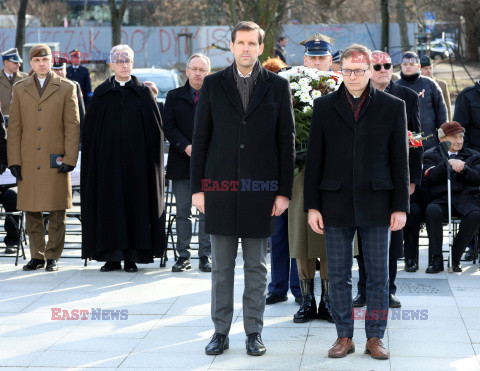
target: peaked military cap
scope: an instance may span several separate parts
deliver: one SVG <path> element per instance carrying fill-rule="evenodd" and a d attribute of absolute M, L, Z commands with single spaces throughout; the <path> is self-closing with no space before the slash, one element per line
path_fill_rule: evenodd
<path fill-rule="evenodd" d="M 305 55 L 310 56 L 322 56 L 331 55 L 333 50 L 333 46 L 335 39 L 324 35 L 319 33 L 316 33 L 309 38 L 301 42 L 300 44 L 305 46 Z"/>
<path fill-rule="evenodd" d="M 9 60 L 12 62 L 19 63 L 23 63 L 23 60 L 21 59 L 19 54 L 17 48 L 12 48 L 5 51 L 1 54 L 2 56 L 2 61 Z"/>

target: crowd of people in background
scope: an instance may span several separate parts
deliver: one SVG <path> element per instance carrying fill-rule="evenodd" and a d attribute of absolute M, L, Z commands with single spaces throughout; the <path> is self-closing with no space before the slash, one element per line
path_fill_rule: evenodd
<path fill-rule="evenodd" d="M 433 61 L 410 50 L 402 54 L 400 75 L 394 74 L 392 60 L 387 53 L 355 44 L 334 52 L 335 38 L 317 33 L 300 43 L 305 47 L 303 67 L 336 74 L 344 80 L 339 89 L 314 101 L 307 152 L 295 155 L 295 124 L 290 86 L 277 72 L 288 70 L 287 37 L 278 37 L 273 57 L 261 64 L 258 58 L 263 52 L 264 31 L 253 22 L 239 22 L 232 31 L 230 47 L 235 62 L 225 69 L 211 75 L 210 59 L 200 52 L 190 56 L 186 65 L 186 84 L 167 93 L 162 115 L 155 99 L 157 87 L 132 75 L 135 56 L 129 45 L 116 45 L 110 52 L 109 67 L 113 74 L 92 91 L 90 73 L 81 63 L 80 50 L 70 51 L 70 60 L 55 59 L 48 44 L 37 44 L 29 51 L 31 73 L 19 72 L 22 61 L 15 47 L 2 53 L 4 67 L 0 70 L 0 174 L 8 168 L 17 181 L 18 197 L 13 186 L 0 187 L 0 201 L 6 211 L 24 210 L 31 257 L 23 269 L 57 271 L 65 240 L 66 210 L 72 207 L 71 173 L 81 155 L 82 257 L 104 262 L 101 272 L 120 270 L 138 272 L 137 263 L 149 263 L 165 254 L 165 183 L 170 181 L 176 204 L 176 259 L 171 272 L 192 270 L 192 205 L 198 210 L 198 270 L 212 273 L 212 318 L 216 330 L 205 352 L 216 356 L 229 348 L 228 335 L 232 321 L 235 257 L 241 239 L 245 276 L 243 303 L 247 355 L 260 356 L 267 351 L 261 337 L 264 307 L 286 301 L 289 289 L 300 307 L 293 317 L 295 324 L 318 319 L 336 324 L 338 338 L 327 354 L 334 359 L 354 352 L 352 307 L 367 307 L 368 311 L 402 307 L 395 286 L 398 259 L 404 257 L 407 273 L 419 270 L 419 233 L 425 224 L 429 241 L 427 274 L 444 271 L 443 226 L 448 216 L 447 171 L 451 171 L 452 215 L 461 221 L 452 246 L 452 271 L 462 272 L 460 261 L 478 229 L 480 217 L 480 81 L 458 94 L 453 115 L 447 83 L 433 77 Z M 382 342 L 387 318 L 366 320 L 366 352 L 378 360 L 390 357 Z M 260 192 L 210 191 L 204 187 L 209 182 L 245 181 L 275 182 L 276 189 L 261 188 Z M 15 254 L 19 249 L 18 216 L 5 221 L 5 254 Z M 359 267 L 358 295 L 352 298 L 351 275 L 354 255 Z M 408 147 L 408 131 L 424 138 L 422 147 Z M 321 296 L 317 307 L 314 283 L 317 269 L 320 273 Z M 164 171 L 164 139 L 170 142 L 165 175 Z M 448 164 L 441 153 L 440 144 L 448 141 Z M 271 278 L 267 287 L 267 254 L 270 250 Z M 47 243 L 44 219 L 46 211 L 49 215 Z M 467 251 L 466 258 L 473 260 L 473 252 Z"/>

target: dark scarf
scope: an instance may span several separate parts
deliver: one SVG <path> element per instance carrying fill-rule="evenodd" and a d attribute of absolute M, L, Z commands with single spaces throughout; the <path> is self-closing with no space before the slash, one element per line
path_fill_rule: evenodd
<path fill-rule="evenodd" d="M 246 113 L 249 102 L 252 96 L 253 92 L 258 76 L 260 72 L 260 63 L 258 59 L 253 68 L 252 72 L 250 76 L 246 78 L 240 77 L 238 74 L 238 69 L 235 61 L 233 64 L 233 74 L 241 99 L 243 108 Z"/>
<path fill-rule="evenodd" d="M 347 99 L 347 100 L 354 115 L 354 119 L 356 123 L 357 120 L 359 115 L 365 101 L 370 89 L 369 83 L 360 97 L 357 104 L 354 107 L 354 102 L 352 97 L 347 88 L 345 87 L 344 87 Z"/>
<path fill-rule="evenodd" d="M 406 81 L 413 81 L 419 78 L 420 74 L 421 73 L 417 73 L 412 75 L 407 76 L 403 74 L 403 72 L 400 73 L 402 79 Z"/>

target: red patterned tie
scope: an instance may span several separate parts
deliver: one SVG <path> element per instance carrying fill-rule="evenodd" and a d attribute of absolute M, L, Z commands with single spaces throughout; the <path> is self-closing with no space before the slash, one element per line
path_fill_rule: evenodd
<path fill-rule="evenodd" d="M 195 90 L 195 94 L 194 101 L 195 105 L 198 101 L 199 97 L 199 91 L 197 90 Z"/>

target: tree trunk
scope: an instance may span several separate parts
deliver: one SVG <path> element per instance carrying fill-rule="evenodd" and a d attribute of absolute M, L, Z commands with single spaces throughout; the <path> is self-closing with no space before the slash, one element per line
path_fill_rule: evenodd
<path fill-rule="evenodd" d="M 28 2 L 28 0 L 20 0 L 18 15 L 17 20 L 17 27 L 16 32 L 15 47 L 18 49 L 20 57 L 24 58 L 23 57 L 23 46 L 25 42 L 25 37 L 26 17 L 26 13 Z M 23 72 L 23 65 L 21 65 L 20 68 Z"/>
<path fill-rule="evenodd" d="M 409 39 L 408 32 L 408 27 L 406 17 L 405 4 L 405 0 L 397 0 L 396 8 L 397 12 L 397 21 L 398 21 L 401 40 L 401 44 L 402 52 L 412 49 Z"/>
<path fill-rule="evenodd" d="M 111 17 L 112 39 L 112 47 L 118 45 L 122 43 L 122 33 L 121 35 L 123 18 L 125 13 L 126 7 L 128 0 L 122 0 L 120 7 L 121 8 L 117 8 L 116 4 L 116 0 L 109 0 L 109 5 Z"/>
<path fill-rule="evenodd" d="M 464 16 L 465 20 L 465 28 L 466 50 L 466 59 L 469 61 L 479 61 L 479 53 L 478 49 L 480 34 L 479 27 L 480 29 L 480 22 L 477 15 L 475 11 L 470 12 L 466 11 Z"/>
<path fill-rule="evenodd" d="M 388 0 L 381 0 L 381 8 L 382 28 L 382 32 L 381 47 L 382 51 L 384 51 L 388 52 L 389 44 L 389 17 Z"/>

